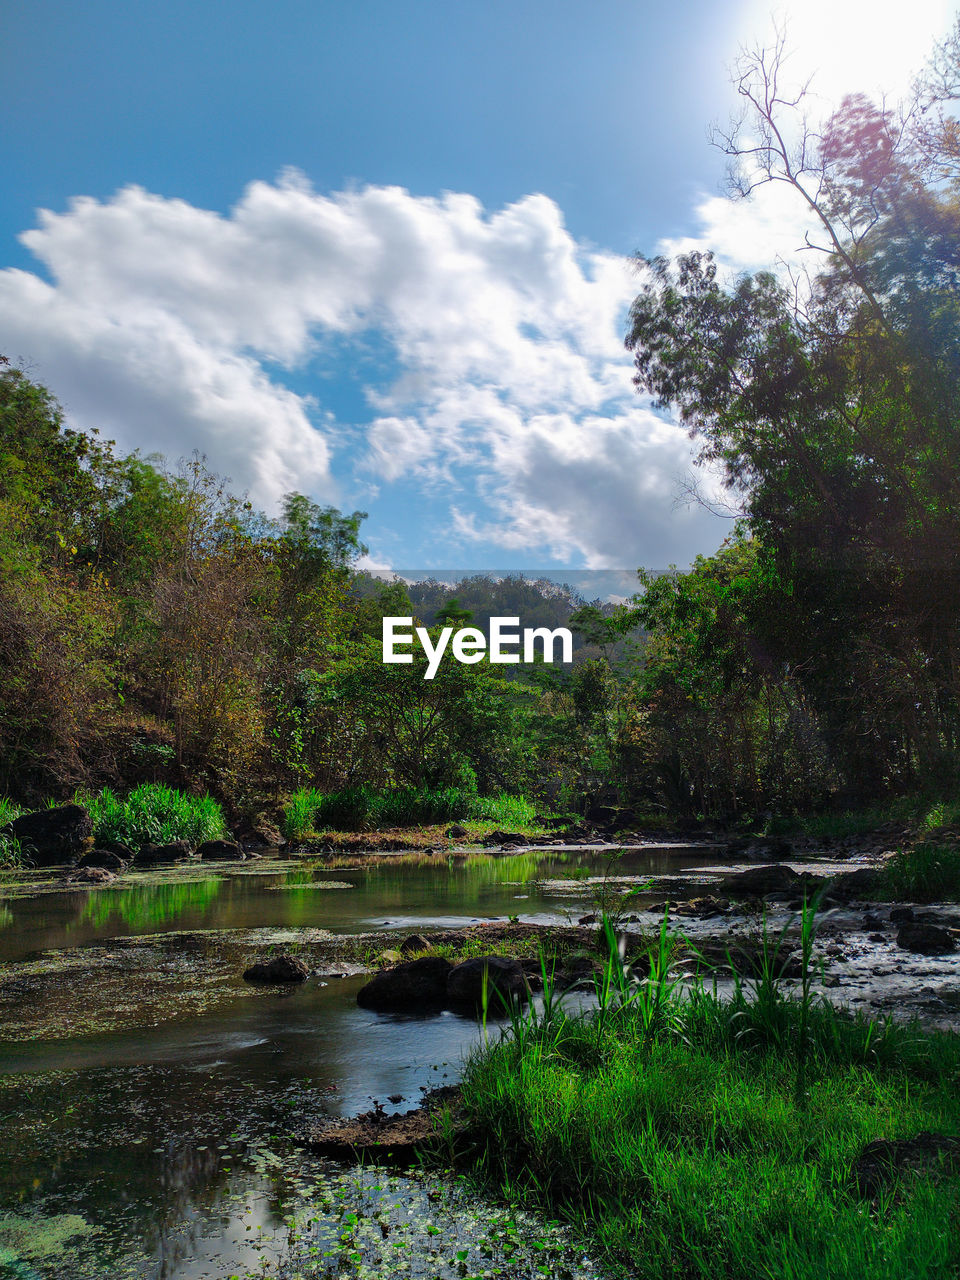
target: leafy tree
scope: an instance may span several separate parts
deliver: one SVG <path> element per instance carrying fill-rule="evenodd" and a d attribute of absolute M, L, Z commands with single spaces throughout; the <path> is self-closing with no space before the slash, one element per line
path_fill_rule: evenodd
<path fill-rule="evenodd" d="M 953 180 L 932 175 L 930 137 L 924 147 L 911 115 L 897 116 L 859 96 L 849 97 L 819 131 L 802 119 L 803 95 L 787 92 L 782 83 L 783 43 L 744 58 L 737 84 L 748 110 L 744 123 L 719 138 L 733 160 L 733 186 L 743 195 L 765 182 L 786 183 L 806 204 L 815 222 L 807 247 L 821 251 L 818 270 L 774 269 L 726 280 L 709 253 L 642 261 L 647 278 L 632 308 L 627 344 L 635 355 L 637 387 L 672 408 L 700 445 L 699 462 L 717 467 L 738 497 L 754 538 L 759 579 L 769 585 L 764 612 L 738 622 L 774 665 L 797 673 L 843 785 L 864 795 L 886 785 L 914 785 L 920 776 L 955 776 L 960 768 L 960 685 L 956 660 L 960 614 L 960 473 L 952 463 L 960 453 L 960 212 Z M 679 602 L 660 632 L 678 639 L 685 609 Z M 719 680 L 735 648 L 721 644 L 712 662 Z M 751 734 L 745 722 L 738 739 L 731 726 L 725 737 L 747 749 Z M 953 134 L 943 123 L 940 136 L 947 151 Z M 710 667 L 688 652 L 694 672 Z"/>

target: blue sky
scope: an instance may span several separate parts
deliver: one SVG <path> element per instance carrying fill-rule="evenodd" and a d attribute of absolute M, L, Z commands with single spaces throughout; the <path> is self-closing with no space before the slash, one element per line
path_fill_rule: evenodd
<path fill-rule="evenodd" d="M 637 0 L 383 3 L 379 0 L 250 3 L 4 1 L 3 12 L 4 199 L 0 211 L 0 348 L 52 388 L 77 426 L 101 426 L 123 446 L 177 458 L 196 448 L 268 510 L 288 488 L 371 515 L 365 527 L 374 562 L 399 566 L 658 567 L 714 549 L 730 524 L 682 501 L 692 455 L 686 436 L 634 395 L 622 342 L 625 312 L 637 284 L 626 255 L 712 243 L 734 268 L 758 265 L 797 243 L 800 212 L 768 200 L 746 210 L 721 196 L 722 160 L 706 141 L 707 126 L 736 106 L 727 73 L 740 43 L 767 37 L 771 14 L 758 0 L 689 0 L 670 6 Z M 819 70 L 824 102 L 879 78 L 896 93 L 952 18 L 952 4 L 917 0 L 906 28 L 898 5 L 847 0 L 787 7 L 799 72 Z"/>

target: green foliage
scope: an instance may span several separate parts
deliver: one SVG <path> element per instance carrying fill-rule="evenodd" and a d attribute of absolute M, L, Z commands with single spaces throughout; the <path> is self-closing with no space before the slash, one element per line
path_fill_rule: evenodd
<path fill-rule="evenodd" d="M 925 841 L 910 849 L 897 852 L 882 868 L 878 889 L 879 896 L 896 901 L 932 902 L 937 901 L 960 901 L 960 849 L 956 844 L 944 845 Z"/>
<path fill-rule="evenodd" d="M 352 750 L 345 761 L 351 772 L 380 787 L 400 786 L 433 789 L 454 786 L 490 790 L 520 773 L 517 727 L 525 691 L 498 679 L 487 664 L 472 666 L 444 660 L 431 680 L 424 679 L 428 664 L 422 650 L 413 652 L 410 665 L 383 664 L 380 638 L 365 637 L 336 648 L 334 661 L 318 682 L 319 696 L 339 721 Z"/>
<path fill-rule="evenodd" d="M 293 794 L 284 806 L 283 835 L 288 839 L 296 840 L 303 839 L 315 834 L 317 815 L 324 799 L 323 793 L 314 788 L 302 788 Z"/>
<path fill-rule="evenodd" d="M 24 863 L 23 849 L 19 840 L 15 836 L 0 834 L 0 870 L 12 870 L 19 869 Z"/>
<path fill-rule="evenodd" d="M 0 797 L 0 827 L 3 827 L 21 815 L 24 811 L 23 807 L 6 797 Z"/>
<path fill-rule="evenodd" d="M 956 1133 L 960 1118 L 955 1082 L 960 1065 L 960 1038 L 846 1015 L 827 1004 L 794 1000 L 771 974 L 754 991 L 738 987 L 732 1000 L 721 1000 L 699 985 L 684 991 L 668 973 L 664 938 L 629 969 L 612 949 L 598 1012 L 571 1013 L 553 1001 L 514 1020 L 511 1032 L 475 1053 L 466 1066 L 462 1105 L 474 1137 L 477 1165 L 497 1192 L 568 1220 L 586 1234 L 602 1259 L 642 1279 L 697 1276 L 752 1280 L 755 1276 L 884 1280 L 891 1275 L 949 1278 L 960 1246 L 956 1214 L 957 1175 L 908 1178 L 871 1206 L 852 1191 L 851 1168 L 863 1146 L 879 1137 L 912 1136 L 923 1129 Z"/>
<path fill-rule="evenodd" d="M 771 270 L 724 280 L 709 252 L 645 262 L 645 283 L 633 306 L 627 345 L 635 354 L 637 387 L 673 409 L 701 446 L 700 461 L 718 466 L 744 516 L 743 533 L 729 548 L 674 580 L 648 584 L 641 612 L 653 633 L 641 704 L 641 744 L 660 774 L 646 780 L 672 805 L 714 814 L 819 808 L 831 792 L 861 803 L 881 794 L 955 783 L 960 773 L 960 689 L 954 657 L 960 637 L 960 560 L 957 549 L 960 479 L 943 461 L 956 455 L 960 415 L 955 248 L 960 219 L 955 186 L 929 164 L 930 147 L 942 157 L 957 122 L 905 128 L 897 115 L 857 95 L 847 98 L 815 138 L 801 121 L 802 103 L 777 90 L 785 51 L 780 40 L 773 49 L 743 56 L 736 85 L 748 111 L 741 129 L 721 139 L 744 193 L 766 180 L 787 184 L 820 224 L 829 250 L 800 291 Z M 941 53 L 956 80 L 960 47 L 956 35 Z M 673 752 L 667 728 L 673 721 L 681 731 Z M 800 136 L 799 153 L 786 139 Z"/>
<path fill-rule="evenodd" d="M 450 821 L 482 818 L 506 826 L 527 826 L 535 816 L 535 806 L 525 797 L 503 793 L 493 797 L 483 797 L 468 789 L 455 787 L 425 788 L 403 787 L 382 791 L 367 785 L 326 794 L 312 788 L 301 789 L 291 797 L 284 809 L 284 834 L 291 839 L 301 839 L 328 829 L 354 831 L 437 824 Z"/>
<path fill-rule="evenodd" d="M 93 819 L 95 840 L 117 840 L 136 850 L 149 843 L 165 844 L 182 839 L 196 845 L 208 840 L 223 838 L 228 834 L 223 812 L 217 801 L 208 796 L 195 797 L 161 784 L 142 784 L 121 800 L 108 787 L 91 796 L 77 795 L 77 802 L 86 805 Z"/>

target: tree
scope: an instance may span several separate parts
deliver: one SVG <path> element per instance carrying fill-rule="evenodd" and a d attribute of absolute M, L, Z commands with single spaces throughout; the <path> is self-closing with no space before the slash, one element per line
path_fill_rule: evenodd
<path fill-rule="evenodd" d="M 439 623 L 456 627 L 468 624 L 473 618 L 472 609 L 461 607 L 457 597 L 453 596 L 437 611 L 436 618 Z"/>
<path fill-rule="evenodd" d="M 710 254 L 687 253 L 672 266 L 662 259 L 642 260 L 646 280 L 632 308 L 627 345 L 635 354 L 637 388 L 670 406 L 700 445 L 699 462 L 719 467 L 727 485 L 739 495 L 765 580 L 779 585 L 755 636 L 774 660 L 798 672 L 845 785 L 863 790 L 960 769 L 960 674 L 957 663 L 960 611 L 960 422 L 960 210 L 953 182 L 934 177 L 911 111 L 897 113 L 850 96 L 819 130 L 803 117 L 805 95 L 783 88 L 783 39 L 744 57 L 736 81 L 748 114 L 718 139 L 732 160 L 732 186 L 743 196 L 765 182 L 785 183 L 797 192 L 814 220 L 806 248 L 817 251 L 816 269 L 785 264 L 727 281 Z"/>

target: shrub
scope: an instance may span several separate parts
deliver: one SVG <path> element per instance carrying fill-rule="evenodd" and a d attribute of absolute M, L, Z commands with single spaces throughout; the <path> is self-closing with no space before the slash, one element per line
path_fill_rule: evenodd
<path fill-rule="evenodd" d="M 228 833 L 221 806 L 211 796 L 195 797 L 164 785 L 149 783 L 138 787 L 124 799 L 120 799 L 107 787 L 95 796 L 77 796 L 77 802 L 85 804 L 92 814 L 95 840 L 115 840 L 137 849 L 149 843 L 164 844 L 183 839 L 195 845 L 207 840 L 222 838 Z"/>

